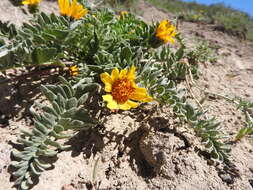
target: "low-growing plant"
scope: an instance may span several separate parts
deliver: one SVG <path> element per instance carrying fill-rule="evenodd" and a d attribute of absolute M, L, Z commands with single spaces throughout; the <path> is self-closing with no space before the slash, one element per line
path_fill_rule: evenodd
<path fill-rule="evenodd" d="M 33 126 L 31 130 L 21 129 L 21 134 L 17 142 L 23 147 L 19 150 L 13 149 L 12 153 L 16 160 L 12 164 L 17 170 L 11 174 L 16 177 L 15 184 L 18 188 L 23 190 L 31 188 L 42 172 L 53 167 L 45 158 L 55 156 L 61 151 L 69 148 L 58 139 L 70 138 L 79 130 L 95 129 L 99 125 L 104 125 L 99 113 L 103 110 L 109 108 L 113 112 L 121 110 L 137 109 L 140 104 L 154 101 L 158 103 L 159 107 L 169 106 L 182 123 L 186 124 L 195 131 L 196 136 L 200 138 L 206 150 L 212 159 L 219 162 L 228 161 L 228 155 L 229 149 L 224 140 L 226 137 L 220 129 L 220 123 L 214 118 L 208 117 L 204 111 L 190 104 L 186 93 L 188 89 L 179 88 L 180 84 L 186 80 L 190 72 L 193 79 L 198 77 L 198 65 L 190 61 L 185 62 L 189 56 L 188 50 L 179 31 L 175 27 L 172 22 L 166 20 L 149 25 L 130 13 L 126 13 L 119 16 L 109 9 L 97 9 L 85 2 L 84 6 L 74 1 L 70 3 L 76 3 L 72 6 L 66 5 L 75 12 L 66 9 L 60 0 L 61 17 L 54 14 L 36 13 L 28 23 L 24 23 L 22 27 L 18 28 L 13 25 L 2 23 L 0 32 L 3 39 L 0 49 L 0 67 L 1 71 L 18 67 L 29 67 L 52 66 L 67 69 L 68 73 L 59 77 L 59 83 L 41 85 L 41 91 L 45 99 L 44 103 L 35 102 L 30 109 L 33 116 Z M 179 48 L 173 48 L 173 43 L 179 43 Z M 96 110 L 91 107 L 95 104 Z"/>
<path fill-rule="evenodd" d="M 209 62 L 214 63 L 217 61 L 217 57 L 216 52 L 217 47 L 212 46 L 210 43 L 210 42 L 202 40 L 197 44 L 195 48 L 187 53 L 187 57 L 188 61 L 192 64 L 203 63 L 205 63 Z"/>

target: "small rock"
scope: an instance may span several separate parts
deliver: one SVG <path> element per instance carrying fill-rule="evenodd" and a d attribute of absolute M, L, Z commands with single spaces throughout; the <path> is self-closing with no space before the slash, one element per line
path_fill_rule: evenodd
<path fill-rule="evenodd" d="M 220 177 L 222 180 L 223 181 L 227 183 L 228 184 L 233 184 L 234 182 L 233 178 L 228 174 L 221 174 Z"/>
<path fill-rule="evenodd" d="M 63 190 L 76 190 L 72 185 L 68 184 L 67 184 L 63 186 L 62 189 Z"/>
<path fill-rule="evenodd" d="M 249 179 L 249 182 L 252 188 L 253 188 L 253 179 Z"/>

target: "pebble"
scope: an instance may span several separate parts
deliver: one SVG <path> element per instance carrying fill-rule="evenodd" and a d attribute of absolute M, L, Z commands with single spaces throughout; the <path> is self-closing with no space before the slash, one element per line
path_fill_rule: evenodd
<path fill-rule="evenodd" d="M 223 181 L 227 183 L 228 184 L 233 184 L 234 182 L 233 178 L 228 174 L 221 174 L 220 177 L 222 180 Z"/>

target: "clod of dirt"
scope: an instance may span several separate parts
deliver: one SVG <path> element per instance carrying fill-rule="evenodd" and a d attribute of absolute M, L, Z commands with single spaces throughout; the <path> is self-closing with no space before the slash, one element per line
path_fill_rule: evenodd
<path fill-rule="evenodd" d="M 172 134 L 165 134 L 159 133 L 155 135 L 151 133 L 147 136 L 145 136 L 141 139 L 140 144 L 140 149 L 144 156 L 144 157 L 153 169 L 156 174 L 158 174 L 161 170 L 162 166 L 165 164 L 166 160 L 166 156 L 164 152 L 165 148 L 167 154 L 171 154 L 179 149 L 185 146 L 184 141 L 177 137 Z M 165 139 L 162 142 L 161 139 Z"/>

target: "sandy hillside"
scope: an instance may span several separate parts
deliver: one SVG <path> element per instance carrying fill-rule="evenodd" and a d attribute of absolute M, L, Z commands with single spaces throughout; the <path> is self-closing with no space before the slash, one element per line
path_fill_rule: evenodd
<path fill-rule="evenodd" d="M 71 150 L 60 153 L 54 165 L 54 169 L 43 172 L 38 183 L 33 190 L 77 190 L 94 189 L 91 184 L 93 168 L 97 160 L 97 172 L 95 178 L 98 189 L 139 190 L 155 189 L 174 190 L 253 190 L 253 141 L 246 138 L 235 144 L 231 144 L 231 166 L 211 164 L 203 155 L 199 149 L 201 145 L 200 140 L 195 137 L 194 132 L 179 124 L 174 118 L 169 108 L 155 112 L 148 106 L 142 106 L 140 110 L 127 111 L 122 114 L 114 113 L 108 116 L 102 133 L 94 130 L 80 133 L 68 142 L 74 146 Z M 235 95 L 253 101 L 253 59 L 252 55 L 253 49 L 253 44 L 214 30 L 212 25 L 206 25 L 184 22 L 180 22 L 178 27 L 186 40 L 187 46 L 192 47 L 201 40 L 207 40 L 216 46 L 217 62 L 213 63 L 200 64 L 201 76 L 198 83 L 201 87 L 206 88 L 210 91 L 221 94 Z M 0 189 L 8 190 L 15 189 L 10 181 L 10 174 L 8 168 L 10 161 L 10 151 L 19 133 L 19 128 L 30 128 L 32 122 L 28 109 L 35 99 L 40 96 L 38 88 L 41 80 L 35 77 L 32 81 L 28 80 L 14 81 L 0 85 Z M 243 125 L 243 115 L 231 104 L 222 99 L 211 97 L 204 102 L 204 106 L 209 106 L 209 115 L 216 116 L 222 123 L 223 129 L 229 136 L 229 140 L 233 140 L 236 133 Z M 0 20 L 5 21 L 9 20 L 20 25 L 27 17 L 20 8 L 12 5 L 9 0 L 0 0 Z M 137 7 L 145 21 L 159 20 L 167 18 L 173 19 L 173 15 L 164 12 L 142 1 Z M 57 11 L 57 4 L 53 1 L 43 1 L 42 6 L 46 12 Z M 22 71 L 8 71 L 13 75 L 17 75 Z M 55 79 L 48 78 L 44 83 L 51 82 Z M 146 114 L 151 114 L 151 118 L 145 118 Z M 195 88 L 197 96 L 201 94 Z"/>

